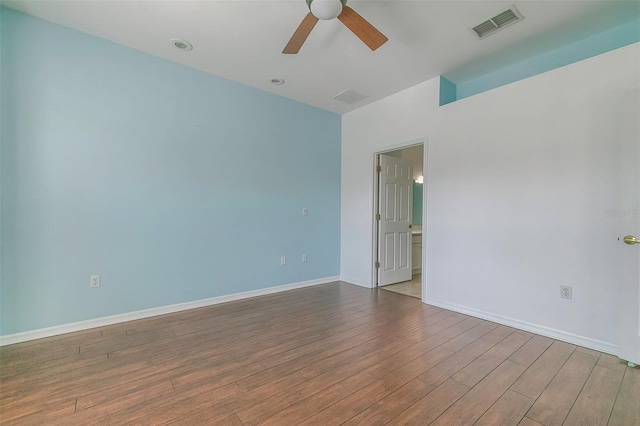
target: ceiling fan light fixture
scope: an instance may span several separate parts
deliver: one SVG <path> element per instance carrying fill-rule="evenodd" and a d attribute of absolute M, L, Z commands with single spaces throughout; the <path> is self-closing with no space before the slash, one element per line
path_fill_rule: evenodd
<path fill-rule="evenodd" d="M 324 20 L 331 20 L 337 18 L 343 10 L 343 2 L 340 0 L 312 0 L 309 5 L 310 10 L 313 15 L 319 19 Z"/>

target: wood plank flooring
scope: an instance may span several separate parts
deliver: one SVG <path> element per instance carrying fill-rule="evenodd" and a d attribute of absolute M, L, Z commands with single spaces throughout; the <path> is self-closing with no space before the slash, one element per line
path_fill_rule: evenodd
<path fill-rule="evenodd" d="M 609 355 L 424 304 L 417 299 L 390 292 L 366 289 L 343 283 L 328 284 L 125 323 L 0 348 L 0 423 L 9 425 L 168 424 L 259 425 L 428 425 L 640 425 L 640 371 Z"/>

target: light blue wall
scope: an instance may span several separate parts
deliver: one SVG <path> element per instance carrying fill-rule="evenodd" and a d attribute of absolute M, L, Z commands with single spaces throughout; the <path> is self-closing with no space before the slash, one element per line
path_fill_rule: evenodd
<path fill-rule="evenodd" d="M 441 106 L 453 102 L 457 100 L 457 87 L 454 83 L 442 76 L 440 76 L 439 106 Z"/>
<path fill-rule="evenodd" d="M 7 9 L 2 9 L 1 132 L 2 257 L 0 334 L 8 334 L 133 311 L 339 274 L 340 148 L 340 116 L 223 79 Z M 102 288 L 89 289 L 89 275 L 102 274 Z M 308 263 L 300 263 L 301 253 L 308 253 Z M 289 260 L 285 267 L 278 263 L 284 254 Z M 308 208 L 309 216 L 302 218 L 301 207 Z"/>
<path fill-rule="evenodd" d="M 640 21 L 634 20 L 627 23 L 560 48 L 528 59 L 497 70 L 472 80 L 457 83 L 457 99 L 465 98 L 480 93 L 573 63 L 625 46 L 640 41 Z"/>

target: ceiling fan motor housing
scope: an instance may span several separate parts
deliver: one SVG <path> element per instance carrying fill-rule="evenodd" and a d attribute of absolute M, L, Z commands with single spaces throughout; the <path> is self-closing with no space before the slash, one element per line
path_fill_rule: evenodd
<path fill-rule="evenodd" d="M 342 11 L 348 0 L 305 0 L 309 8 L 311 13 L 317 18 L 323 20 L 328 20 L 335 19 Z"/>
<path fill-rule="evenodd" d="M 305 0 L 310 10 L 303 19 L 282 52 L 284 54 L 297 54 L 319 19 L 329 20 L 337 18 L 353 33 L 359 38 L 373 51 L 382 46 L 389 39 L 350 7 L 346 6 L 347 0 Z"/>

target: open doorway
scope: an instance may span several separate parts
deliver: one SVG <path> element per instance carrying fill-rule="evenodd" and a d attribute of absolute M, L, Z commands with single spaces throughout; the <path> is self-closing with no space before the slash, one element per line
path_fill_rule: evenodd
<path fill-rule="evenodd" d="M 374 239 L 374 282 L 381 289 L 422 299 L 423 287 L 422 273 L 423 243 L 422 229 L 424 181 L 423 174 L 424 144 L 420 143 L 394 150 L 375 154 L 374 210 L 375 214 Z"/>

